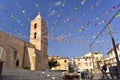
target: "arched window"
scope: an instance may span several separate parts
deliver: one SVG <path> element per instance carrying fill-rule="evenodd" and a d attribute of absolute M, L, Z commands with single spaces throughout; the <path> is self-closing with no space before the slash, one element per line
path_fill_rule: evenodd
<path fill-rule="evenodd" d="M 64 64 L 65 63 L 68 61 L 64 60 Z"/>
<path fill-rule="evenodd" d="M 34 38 L 35 40 L 37 35 L 35 31 L 34 36 Z"/>
<path fill-rule="evenodd" d="M 37 23 L 34 24 L 34 29 L 38 28 L 37 27 Z"/>
<path fill-rule="evenodd" d="M 17 58 L 16 63 L 17 68 L 19 65 L 19 60 Z"/>

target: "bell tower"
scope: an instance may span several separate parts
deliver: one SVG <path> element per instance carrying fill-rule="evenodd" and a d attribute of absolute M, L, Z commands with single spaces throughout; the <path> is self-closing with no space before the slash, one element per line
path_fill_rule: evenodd
<path fill-rule="evenodd" d="M 43 67 L 46 67 L 48 58 L 47 49 L 48 51 L 48 45 L 47 34 L 48 36 L 47 29 L 47 22 L 44 21 L 41 16 L 39 12 L 38 14 L 35 18 L 34 20 L 31 20 L 30 29 L 30 43 L 34 44 L 36 49 L 42 52 L 42 57 L 41 55 L 42 59 Z"/>

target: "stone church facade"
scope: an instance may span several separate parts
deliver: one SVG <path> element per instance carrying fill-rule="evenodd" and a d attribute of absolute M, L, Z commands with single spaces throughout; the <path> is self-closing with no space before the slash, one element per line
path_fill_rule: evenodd
<path fill-rule="evenodd" d="M 47 24 L 42 18 L 40 14 L 38 14 L 35 18 L 35 19 L 31 21 L 30 32 L 30 42 L 26 42 L 22 40 L 12 36 L 8 34 L 1 31 L 0 32 L 0 58 L 3 62 L 4 60 L 3 68 L 23 68 L 28 67 L 32 70 L 46 70 L 48 67 L 48 54 L 47 49 L 48 45 L 47 36 Z"/>

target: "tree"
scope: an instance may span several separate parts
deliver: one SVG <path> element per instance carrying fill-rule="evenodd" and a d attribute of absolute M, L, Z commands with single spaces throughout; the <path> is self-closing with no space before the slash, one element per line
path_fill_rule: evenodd
<path fill-rule="evenodd" d="M 60 66 L 60 65 L 57 60 L 56 60 L 53 58 L 48 61 L 49 67 L 50 69 L 54 67 Z"/>
<path fill-rule="evenodd" d="M 73 73 L 74 72 L 74 68 L 72 64 L 73 63 L 69 63 L 69 73 Z"/>

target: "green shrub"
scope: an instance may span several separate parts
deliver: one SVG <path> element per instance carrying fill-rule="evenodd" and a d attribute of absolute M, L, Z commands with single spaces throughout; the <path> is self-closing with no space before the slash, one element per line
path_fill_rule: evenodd
<path fill-rule="evenodd" d="M 28 66 L 24 66 L 23 69 L 30 69 L 30 67 Z"/>

